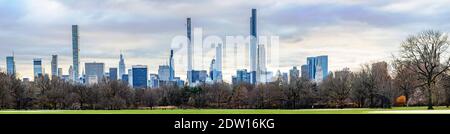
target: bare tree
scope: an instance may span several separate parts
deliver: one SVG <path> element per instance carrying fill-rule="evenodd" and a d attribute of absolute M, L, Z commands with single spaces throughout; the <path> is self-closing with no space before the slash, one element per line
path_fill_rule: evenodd
<path fill-rule="evenodd" d="M 372 75 L 374 79 L 375 85 L 374 83 L 374 87 L 377 92 L 378 106 L 384 108 L 390 108 L 395 100 L 395 96 L 396 92 L 393 90 L 392 85 L 392 79 L 388 71 L 388 65 L 386 62 L 382 61 L 383 62 L 377 62 L 372 64 Z"/>
<path fill-rule="evenodd" d="M 362 70 L 361 71 L 356 73 L 354 78 L 352 82 L 353 89 L 351 92 L 351 94 L 352 98 L 360 108 L 366 106 L 366 101 L 369 101 L 369 106 L 373 104 L 374 98 L 374 87 L 375 83 L 370 70 L 371 70 L 370 66 L 367 64 L 362 66 Z"/>
<path fill-rule="evenodd" d="M 428 109 L 433 109 L 433 93 L 435 89 L 436 83 L 438 78 L 448 70 L 450 66 L 450 59 L 446 53 L 448 46 L 449 48 L 448 36 L 438 31 L 428 30 L 415 35 L 410 36 L 404 41 L 401 44 L 400 56 L 394 60 L 400 64 L 407 64 L 406 67 L 410 70 L 417 74 L 420 81 L 420 86 L 423 86 L 427 94 L 428 104 Z"/>
<path fill-rule="evenodd" d="M 238 88 L 234 88 L 233 91 L 232 95 L 230 99 L 231 100 L 230 102 L 233 108 L 246 108 L 248 105 L 248 91 L 248 86 L 240 85 L 236 87 Z"/>
<path fill-rule="evenodd" d="M 350 69 L 346 68 L 340 71 L 336 71 L 333 75 L 333 73 L 329 75 L 329 76 L 323 83 L 323 85 L 324 91 L 328 92 L 328 95 L 334 102 L 338 108 L 344 108 L 347 99 L 349 99 L 352 88 L 352 86 L 351 81 L 353 77 L 353 73 L 348 70 Z"/>
<path fill-rule="evenodd" d="M 395 77 L 394 78 L 394 85 L 398 90 L 400 95 L 404 95 L 406 99 L 405 101 L 407 106 L 409 106 L 409 100 L 417 87 L 418 86 L 417 75 L 412 71 L 405 66 L 409 64 L 400 64 L 396 62 L 393 63 Z"/>
<path fill-rule="evenodd" d="M 446 107 L 449 107 L 450 103 L 450 75 L 446 74 L 443 77 L 442 81 L 441 81 L 443 89 L 444 93 L 443 91 L 444 97 L 444 102 Z"/>

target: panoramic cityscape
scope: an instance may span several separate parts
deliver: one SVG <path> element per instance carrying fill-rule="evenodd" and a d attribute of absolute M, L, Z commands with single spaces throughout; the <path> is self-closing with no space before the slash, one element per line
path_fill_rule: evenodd
<path fill-rule="evenodd" d="M 53 132 L 79 131 L 83 133 L 93 130 L 132 133 L 136 131 L 188 133 L 192 132 L 257 133 L 285 133 L 314 131 L 351 132 L 363 133 L 370 131 L 393 132 L 389 129 L 407 131 L 416 128 L 431 130 L 445 130 L 450 124 L 450 85 L 450 17 L 449 0 L 426 1 L 422 0 L 379 0 L 375 1 L 359 0 L 49 0 L 0 0 L 0 126 L 14 130 L 23 130 Z"/>
<path fill-rule="evenodd" d="M 91 109 L 95 110 L 165 108 L 270 109 L 356 108 L 390 108 L 416 106 L 432 109 L 450 105 L 450 60 L 448 52 L 448 26 L 444 19 L 436 16 L 449 12 L 441 8 L 428 8 L 419 13 L 417 5 L 426 4 L 437 7 L 446 2 L 426 3 L 409 0 L 408 4 L 393 2 L 357 2 L 341 1 L 329 3 L 325 1 L 310 2 L 302 1 L 292 1 L 280 2 L 269 0 L 261 2 L 252 1 L 248 3 L 211 1 L 200 4 L 176 2 L 138 1 L 110 1 L 106 2 L 92 1 L 0 1 L 1 18 L 0 45 L 0 109 Z M 431 15 L 428 20 L 417 19 Z M 233 9 L 225 13 L 222 9 Z M 166 11 L 160 7 L 169 7 Z"/>
<path fill-rule="evenodd" d="M 32 67 L 33 65 L 33 78 L 24 77 L 22 81 L 26 82 L 44 77 L 53 79 L 58 78 L 70 83 L 91 85 L 99 83 L 105 79 L 113 81 L 119 80 L 134 88 L 158 88 L 161 86 L 175 85 L 181 87 L 187 84 L 192 87 L 204 83 L 224 82 L 222 72 L 222 58 L 226 52 L 225 48 L 226 44 L 218 43 L 214 48 L 215 54 L 209 65 L 209 70 L 199 70 L 193 69 L 193 53 L 199 53 L 194 51 L 192 35 L 191 18 L 186 18 L 186 25 L 187 53 L 186 60 L 188 65 L 186 74 L 183 74 L 186 78 L 177 77 L 175 70 L 174 50 L 170 50 L 170 55 L 167 56 L 168 64 L 162 65 L 158 65 L 157 73 L 148 73 L 148 65 L 131 65 L 127 68 L 123 53 L 121 52 L 116 66 L 105 68 L 105 63 L 101 62 L 84 62 L 84 68 L 80 69 L 80 54 L 80 33 L 78 25 L 72 25 L 71 36 L 72 34 L 72 65 L 65 69 L 58 66 L 58 54 L 51 55 L 51 61 L 44 61 L 40 57 L 33 58 Z M 295 66 L 288 72 L 282 72 L 278 70 L 274 72 L 268 70 L 267 65 L 266 48 L 267 44 L 258 44 L 260 41 L 257 33 L 258 29 L 257 24 L 257 9 L 251 9 L 249 38 L 240 44 L 239 49 L 250 48 L 246 50 L 249 55 L 240 55 L 248 58 L 249 67 L 236 70 L 230 81 L 234 84 L 246 83 L 251 84 L 262 84 L 281 80 L 286 83 L 293 79 L 297 79 L 301 77 L 318 82 L 320 82 L 328 76 L 328 56 L 324 55 L 313 57 L 307 57 L 307 62 L 299 68 Z M 6 57 L 6 74 L 16 76 L 21 73 L 16 71 L 15 53 Z M 50 64 L 51 68 L 49 73 L 45 72 L 45 64 Z M 68 70 L 65 75 L 62 70 Z M 276 45 L 272 41 L 270 45 Z M 235 49 L 234 54 L 238 53 Z"/>

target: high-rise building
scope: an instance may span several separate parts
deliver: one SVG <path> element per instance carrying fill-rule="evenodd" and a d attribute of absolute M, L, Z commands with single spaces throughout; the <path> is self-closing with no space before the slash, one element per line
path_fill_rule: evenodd
<path fill-rule="evenodd" d="M 192 77 L 192 86 L 194 86 L 200 83 L 205 83 L 208 77 L 208 74 L 206 70 L 193 70 L 191 71 Z"/>
<path fill-rule="evenodd" d="M 69 79 L 67 79 L 71 82 L 74 82 L 74 78 L 76 77 L 73 76 L 74 74 L 73 70 L 73 66 L 70 66 L 68 71 L 69 75 Z"/>
<path fill-rule="evenodd" d="M 133 82 L 133 74 L 132 69 L 128 69 L 127 71 L 128 73 L 128 80 L 129 86 L 131 86 L 132 88 L 133 84 L 132 86 Z"/>
<path fill-rule="evenodd" d="M 79 75 L 79 50 L 79 36 L 78 25 L 72 25 L 72 43 L 73 61 L 73 80 L 78 81 Z"/>
<path fill-rule="evenodd" d="M 89 85 L 91 84 L 95 84 L 102 80 L 104 77 L 104 63 L 98 63 L 95 62 L 91 63 L 85 63 L 85 83 Z"/>
<path fill-rule="evenodd" d="M 234 76 L 232 76 L 232 84 L 234 85 L 243 84 L 241 83 L 246 83 L 250 84 L 251 82 L 251 73 L 246 70 L 247 69 L 241 69 L 243 70 L 238 70 L 236 71 L 236 75 Z"/>
<path fill-rule="evenodd" d="M 309 78 L 308 65 L 302 65 L 301 68 L 301 77 L 304 79 L 311 79 Z"/>
<path fill-rule="evenodd" d="M 159 79 L 157 74 L 150 74 L 149 87 L 152 88 L 158 88 L 159 86 Z"/>
<path fill-rule="evenodd" d="M 109 79 L 112 81 L 118 80 L 118 73 L 117 70 L 118 72 L 117 68 L 109 68 Z"/>
<path fill-rule="evenodd" d="M 282 82 L 287 83 L 288 83 L 288 73 L 284 72 L 282 74 Z"/>
<path fill-rule="evenodd" d="M 212 80 L 216 79 L 217 75 L 216 77 L 217 70 L 215 68 L 216 64 L 215 66 L 216 62 L 215 64 L 215 59 L 212 59 L 210 65 L 210 69 L 209 76 L 211 80 Z"/>
<path fill-rule="evenodd" d="M 128 85 L 129 83 L 129 78 L 128 74 L 123 74 L 121 80 L 122 82 Z"/>
<path fill-rule="evenodd" d="M 148 77 L 147 70 L 147 66 L 145 65 L 133 65 L 132 68 L 132 86 L 134 88 L 145 88 L 147 87 Z"/>
<path fill-rule="evenodd" d="M 296 81 L 299 77 L 299 71 L 295 65 L 289 72 L 289 83 L 292 83 Z"/>
<path fill-rule="evenodd" d="M 257 29 L 257 16 L 256 9 L 252 9 L 250 20 L 250 67 L 250 71 L 256 71 L 257 67 L 257 46 L 258 42 Z"/>
<path fill-rule="evenodd" d="M 8 56 L 6 57 L 7 73 L 9 75 L 14 75 L 16 74 L 16 70 L 15 65 L 14 56 Z"/>
<path fill-rule="evenodd" d="M 166 81 L 170 81 L 170 66 L 164 65 L 160 65 L 158 69 L 158 74 L 159 80 Z"/>
<path fill-rule="evenodd" d="M 121 79 L 122 77 L 126 72 L 125 73 L 126 69 L 124 68 L 126 68 L 123 55 L 121 52 L 120 56 L 119 67 L 119 72 L 118 70 L 119 74 L 119 77 L 117 78 Z"/>
<path fill-rule="evenodd" d="M 213 73 L 213 77 L 214 77 L 213 81 L 218 82 L 222 81 L 223 80 L 222 75 L 222 60 L 223 54 L 222 50 L 223 48 L 222 44 L 218 44 L 218 46 L 216 48 L 216 56 L 215 56 L 216 58 L 214 62 L 214 67 L 213 65 L 215 73 Z"/>
<path fill-rule="evenodd" d="M 186 23 L 187 33 L 188 42 L 187 49 L 188 66 L 187 73 L 187 78 L 189 85 L 191 85 L 193 81 L 192 80 L 192 61 L 193 63 L 192 51 L 193 49 L 191 37 L 191 18 L 187 18 L 187 25 Z"/>
<path fill-rule="evenodd" d="M 170 51 L 169 66 L 169 81 L 174 81 L 175 74 L 174 67 L 173 51 L 173 50 Z"/>
<path fill-rule="evenodd" d="M 52 79 L 53 77 L 57 77 L 59 76 L 58 73 L 58 56 L 56 55 L 52 55 L 51 66 Z"/>
<path fill-rule="evenodd" d="M 213 83 L 214 82 L 221 82 L 222 80 L 222 44 L 218 44 L 216 47 L 215 59 L 212 59 L 210 65 L 210 69 L 209 76 Z"/>
<path fill-rule="evenodd" d="M 257 52 L 258 37 L 257 32 L 257 13 L 256 9 L 252 9 L 251 13 L 250 22 L 250 68 L 251 78 L 250 83 L 252 84 L 256 84 L 257 80 L 257 59 L 258 61 Z"/>
<path fill-rule="evenodd" d="M 328 75 L 328 57 L 327 55 L 323 55 L 321 56 L 313 57 L 309 57 L 307 58 L 308 72 L 308 76 L 310 80 L 314 80 L 318 82 L 320 82 L 325 79 Z"/>
<path fill-rule="evenodd" d="M 58 77 L 60 77 L 61 78 L 63 74 L 62 68 L 58 68 L 57 74 L 58 72 Z"/>
<path fill-rule="evenodd" d="M 265 46 L 263 44 L 259 44 L 257 50 L 257 68 L 256 73 L 257 83 L 264 83 L 268 81 L 264 74 L 266 74 L 267 70 L 266 65 L 266 61 Z"/>
<path fill-rule="evenodd" d="M 33 63 L 34 77 L 37 78 L 42 77 L 43 75 L 42 59 L 40 58 L 35 58 L 34 60 L 33 58 Z"/>

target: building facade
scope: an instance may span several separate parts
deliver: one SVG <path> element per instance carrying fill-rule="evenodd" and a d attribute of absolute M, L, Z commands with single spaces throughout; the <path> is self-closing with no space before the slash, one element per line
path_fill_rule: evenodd
<path fill-rule="evenodd" d="M 58 73 L 58 56 L 56 55 L 52 55 L 51 66 L 52 79 L 53 77 L 57 77 L 59 76 Z"/>
<path fill-rule="evenodd" d="M 145 88 L 147 87 L 148 77 L 147 71 L 147 66 L 145 65 L 133 65 L 132 68 L 132 87 L 135 88 Z"/>
<path fill-rule="evenodd" d="M 116 68 L 109 68 L 109 79 L 112 81 L 118 80 L 118 69 Z"/>
<path fill-rule="evenodd" d="M 244 83 L 251 84 L 251 77 L 252 73 L 247 71 L 247 69 L 241 69 L 243 70 L 238 70 L 236 71 L 236 75 L 234 76 L 232 76 L 232 81 L 233 85 L 243 84 Z"/>
<path fill-rule="evenodd" d="M 311 80 L 315 80 L 316 82 L 320 82 L 325 79 L 328 75 L 328 57 L 327 55 L 323 55 L 321 56 L 313 57 L 309 57 L 307 58 L 308 74 L 308 78 Z"/>
<path fill-rule="evenodd" d="M 299 77 L 300 73 L 299 75 L 300 72 L 295 65 L 289 72 L 289 83 L 292 83 L 296 81 L 300 76 Z"/>
<path fill-rule="evenodd" d="M 91 84 L 95 84 L 101 81 L 104 77 L 104 63 L 98 63 L 92 62 L 94 63 L 85 63 L 85 80 L 86 84 L 90 85 Z"/>
<path fill-rule="evenodd" d="M 73 80 L 77 81 L 79 77 L 79 50 L 79 36 L 78 25 L 72 25 L 72 42 L 73 62 Z"/>
<path fill-rule="evenodd" d="M 37 58 L 33 59 L 33 65 L 34 77 L 37 78 L 41 77 L 43 76 L 43 72 L 42 59 L 40 58 Z"/>
<path fill-rule="evenodd" d="M 14 56 L 8 56 L 6 57 L 7 73 L 9 75 L 15 75 L 16 73 L 16 69 L 15 65 Z"/>

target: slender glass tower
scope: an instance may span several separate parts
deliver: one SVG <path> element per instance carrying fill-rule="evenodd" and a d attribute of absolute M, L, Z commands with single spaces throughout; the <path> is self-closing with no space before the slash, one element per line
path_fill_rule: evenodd
<path fill-rule="evenodd" d="M 10 75 L 15 75 L 16 71 L 15 66 L 14 56 L 7 56 L 6 58 L 7 70 L 7 74 Z"/>
<path fill-rule="evenodd" d="M 170 61 L 169 66 L 169 81 L 174 81 L 175 74 L 174 69 L 174 65 L 173 54 L 173 50 L 170 51 L 170 56 L 169 63 Z"/>
<path fill-rule="evenodd" d="M 79 43 L 79 42 L 78 25 L 72 25 L 72 39 L 73 61 L 73 80 L 78 81 L 79 75 Z"/>
<path fill-rule="evenodd" d="M 251 84 L 256 84 L 257 80 L 256 74 L 257 70 L 257 59 L 258 61 L 257 54 L 257 46 L 258 42 L 257 29 L 257 14 L 256 9 L 252 9 L 250 21 L 250 72 L 251 76 L 250 81 Z"/>
<path fill-rule="evenodd" d="M 186 23 L 187 32 L 188 44 L 187 49 L 188 53 L 187 51 L 188 57 L 187 55 L 188 60 L 188 64 L 187 77 L 188 77 L 187 79 L 189 84 L 192 84 L 192 49 L 191 32 L 191 18 L 187 18 L 187 25 Z"/>
<path fill-rule="evenodd" d="M 119 67 L 119 75 L 118 77 L 120 80 L 125 73 L 125 69 L 126 67 L 125 64 L 123 55 L 121 52 L 120 56 Z"/>

